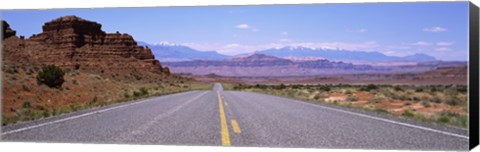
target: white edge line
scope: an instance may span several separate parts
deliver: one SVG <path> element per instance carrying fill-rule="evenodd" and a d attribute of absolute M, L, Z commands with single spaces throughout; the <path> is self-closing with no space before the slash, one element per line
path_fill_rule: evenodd
<path fill-rule="evenodd" d="M 466 139 L 469 139 L 469 137 L 467 136 L 457 134 L 449 132 L 443 131 L 438 130 L 430 128 L 419 126 L 406 123 L 395 121 L 383 118 L 371 116 L 363 114 L 352 112 L 334 108 L 324 106 L 315 104 L 309 103 L 302 101 L 295 100 L 282 97 L 278 97 L 281 98 L 286 99 L 294 101 L 298 103 L 304 104 L 311 105 L 321 108 L 349 114 L 367 118 L 373 119 L 377 120 L 405 126 L 415 128 L 424 130 L 438 133 L 446 135 L 453 136 Z M 264 95 L 266 94 L 261 94 Z M 279 96 L 274 96 L 277 97 Z"/>
<path fill-rule="evenodd" d="M 13 130 L 5 132 L 2 133 L 1 136 L 19 132 L 36 128 L 49 125 L 66 121 L 84 117 L 91 115 L 108 111 L 113 110 L 124 107 L 142 103 L 152 101 L 153 98 L 149 98 L 151 99 L 146 99 L 142 101 L 134 102 L 126 104 L 113 107 L 101 110 L 91 112 L 65 118 L 49 122 L 41 124 L 31 126 Z"/>

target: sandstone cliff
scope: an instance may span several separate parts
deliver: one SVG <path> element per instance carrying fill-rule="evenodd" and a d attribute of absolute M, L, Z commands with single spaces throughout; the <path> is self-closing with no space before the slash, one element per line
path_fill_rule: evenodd
<path fill-rule="evenodd" d="M 5 65 L 28 66 L 39 66 L 49 64 L 53 64 L 67 68 L 75 69 L 87 72 L 91 72 L 119 79 L 128 79 L 133 77 L 136 79 L 148 78 L 149 80 L 158 79 L 170 74 L 168 68 L 163 68 L 158 60 L 155 59 L 150 49 L 139 46 L 130 34 L 112 33 L 107 33 L 101 30 L 101 24 L 83 19 L 75 16 L 65 16 L 45 23 L 42 28 L 43 32 L 38 34 L 33 35 L 27 39 L 19 38 L 15 36 L 15 31 L 9 28 L 8 23 L 4 22 L 3 27 L 3 31 L 5 37 L 3 42 L 3 60 Z"/>
<path fill-rule="evenodd" d="M 16 31 L 15 31 L 11 29 L 9 24 L 5 21 L 0 22 L 2 23 L 2 40 L 16 35 Z"/>

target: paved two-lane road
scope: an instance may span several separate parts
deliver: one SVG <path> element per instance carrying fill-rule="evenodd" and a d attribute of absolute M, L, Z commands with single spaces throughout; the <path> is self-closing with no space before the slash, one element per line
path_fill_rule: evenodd
<path fill-rule="evenodd" d="M 224 91 L 219 83 L 215 85 L 212 91 L 193 91 L 158 97 L 151 98 L 130 103 L 77 112 L 69 114 L 21 124 L 2 127 L 2 140 L 11 141 L 64 142 L 103 143 L 157 144 L 170 145 L 211 145 L 291 147 L 348 148 L 386 149 L 421 149 L 444 150 L 468 150 L 468 132 L 464 130 L 419 124 L 413 124 L 408 122 L 321 105 L 312 104 L 285 98 L 249 92 Z"/>

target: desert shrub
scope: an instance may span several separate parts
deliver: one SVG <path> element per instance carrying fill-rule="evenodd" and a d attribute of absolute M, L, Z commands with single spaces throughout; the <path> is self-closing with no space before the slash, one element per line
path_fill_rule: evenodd
<path fill-rule="evenodd" d="M 427 108 L 431 106 L 429 102 L 427 101 L 422 101 L 421 105 L 422 103 L 422 106 Z"/>
<path fill-rule="evenodd" d="M 442 115 L 437 118 L 437 122 L 442 123 L 448 123 L 450 121 L 449 117 L 445 115 Z"/>
<path fill-rule="evenodd" d="M 331 88 L 330 87 L 326 85 L 323 85 L 319 87 L 319 90 L 327 92 L 331 91 Z"/>
<path fill-rule="evenodd" d="M 417 92 L 423 92 L 423 88 L 418 88 L 414 91 Z"/>
<path fill-rule="evenodd" d="M 72 80 L 72 83 L 76 85 L 78 84 L 77 80 Z"/>
<path fill-rule="evenodd" d="M 405 91 L 399 86 L 395 86 L 394 89 L 396 91 Z"/>
<path fill-rule="evenodd" d="M 139 90 L 142 96 L 143 95 L 147 95 L 149 92 L 147 91 L 149 90 L 143 87 L 142 86 Z"/>
<path fill-rule="evenodd" d="M 36 104 L 35 109 L 42 110 L 48 109 L 46 107 L 46 106 L 41 105 L 37 105 Z"/>
<path fill-rule="evenodd" d="M 458 86 L 457 89 L 458 92 L 465 93 L 467 92 L 467 87 L 465 86 Z"/>
<path fill-rule="evenodd" d="M 27 75 L 30 75 L 34 73 L 33 69 L 31 68 L 27 68 L 25 72 L 26 72 Z"/>
<path fill-rule="evenodd" d="M 439 103 L 443 102 L 443 101 L 440 97 L 436 96 L 432 98 L 432 102 Z"/>
<path fill-rule="evenodd" d="M 411 99 L 412 101 L 417 102 L 421 100 L 421 98 L 416 96 L 413 96 Z"/>
<path fill-rule="evenodd" d="M 296 85 L 292 85 L 292 89 L 298 89 L 302 86 L 297 84 Z"/>
<path fill-rule="evenodd" d="M 28 101 L 24 101 L 22 105 L 22 106 L 24 109 L 28 109 L 32 107 L 30 102 Z"/>
<path fill-rule="evenodd" d="M 388 112 L 389 114 L 389 111 L 385 109 L 381 108 L 376 108 L 375 107 L 374 112 L 387 114 Z"/>
<path fill-rule="evenodd" d="M 348 89 L 345 91 L 345 94 L 352 94 L 354 92 L 352 90 Z"/>
<path fill-rule="evenodd" d="M 405 102 L 404 105 L 407 106 L 412 105 L 412 102 Z"/>
<path fill-rule="evenodd" d="M 134 91 L 133 94 L 134 97 L 140 97 L 141 96 L 141 92 Z"/>
<path fill-rule="evenodd" d="M 57 88 L 61 87 L 65 80 L 64 79 L 64 75 L 65 75 L 64 71 L 60 68 L 54 65 L 46 65 L 48 66 L 44 66 L 40 72 L 38 74 L 36 78 L 38 84 L 44 84 L 52 88 L 52 87 L 56 87 Z"/>
<path fill-rule="evenodd" d="M 467 127 L 468 125 L 468 117 L 466 116 L 461 116 L 457 117 L 457 118 L 455 122 L 456 124 L 463 127 Z"/>
<path fill-rule="evenodd" d="M 126 92 L 122 95 L 126 98 L 130 98 L 131 97 L 129 93 L 127 92 Z"/>
<path fill-rule="evenodd" d="M 274 89 L 281 90 L 286 88 L 285 84 L 281 83 L 280 85 L 276 86 L 276 88 Z"/>
<path fill-rule="evenodd" d="M 378 89 L 378 87 L 377 86 L 373 84 L 370 84 L 365 86 L 359 89 L 362 91 L 367 91 L 367 92 Z"/>
<path fill-rule="evenodd" d="M 74 67 L 75 70 L 79 70 L 80 68 L 80 64 L 75 64 Z"/>
<path fill-rule="evenodd" d="M 369 103 L 378 103 L 386 99 L 383 97 L 378 96 L 373 98 L 368 100 Z"/>
<path fill-rule="evenodd" d="M 316 94 L 316 96 L 315 94 L 313 98 L 316 100 L 318 100 L 322 98 L 323 97 L 319 94 Z"/>
<path fill-rule="evenodd" d="M 445 101 L 446 104 L 454 106 L 459 104 L 460 102 L 461 101 L 457 98 L 452 97 L 446 100 Z"/>
<path fill-rule="evenodd" d="M 424 115 L 423 113 L 419 112 L 417 112 L 414 117 L 414 118 L 418 120 L 425 121 L 427 120 Z"/>
<path fill-rule="evenodd" d="M 449 96 L 457 96 L 458 94 L 458 93 L 457 89 L 451 87 L 445 90 L 444 91 L 445 94 Z"/>
<path fill-rule="evenodd" d="M 414 115 L 414 114 L 408 110 L 404 111 L 402 114 L 402 116 L 410 118 L 415 116 Z"/>
<path fill-rule="evenodd" d="M 357 101 L 360 99 L 358 97 L 354 96 L 350 96 L 346 98 L 346 101 L 353 102 L 353 101 Z"/>
<path fill-rule="evenodd" d="M 49 111 L 46 109 L 47 110 L 43 110 L 41 114 L 42 114 L 43 117 L 49 117 L 50 115 Z"/>
<path fill-rule="evenodd" d="M 23 90 L 29 92 L 30 90 L 29 86 L 26 84 L 22 84 L 22 86 Z"/>
<path fill-rule="evenodd" d="M 6 72 L 12 74 L 18 73 L 17 67 L 15 66 L 11 66 L 6 68 Z"/>
<path fill-rule="evenodd" d="M 92 100 L 92 103 L 96 103 L 98 100 L 97 96 L 95 95 Z"/>

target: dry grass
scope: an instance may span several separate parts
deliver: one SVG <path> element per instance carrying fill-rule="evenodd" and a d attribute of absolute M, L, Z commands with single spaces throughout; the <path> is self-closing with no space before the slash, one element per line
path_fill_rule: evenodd
<path fill-rule="evenodd" d="M 211 89 L 211 84 L 175 77 L 166 79 L 166 80 L 154 83 L 141 81 L 122 81 L 114 80 L 93 74 L 83 73 L 73 70 L 67 70 L 65 77 L 65 81 L 61 88 L 50 88 L 44 85 L 38 85 L 35 78 L 38 71 L 32 68 L 26 67 L 21 68 L 6 68 L 2 74 L 3 83 L 2 86 L 2 125 L 12 124 L 23 121 L 27 121 L 36 119 L 89 108 L 103 106 L 116 103 L 130 101 L 141 98 L 168 94 L 192 90 L 198 90 Z"/>
<path fill-rule="evenodd" d="M 344 85 L 346 84 L 334 85 L 264 85 L 259 84 L 257 85 L 235 85 L 233 89 L 238 90 L 258 92 L 275 95 L 283 96 L 313 102 L 319 102 L 351 108 L 356 108 L 383 114 L 387 114 L 427 122 L 435 123 L 464 128 L 468 127 L 467 95 L 466 86 L 462 85 L 428 85 L 424 86 L 402 85 Z"/>

